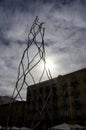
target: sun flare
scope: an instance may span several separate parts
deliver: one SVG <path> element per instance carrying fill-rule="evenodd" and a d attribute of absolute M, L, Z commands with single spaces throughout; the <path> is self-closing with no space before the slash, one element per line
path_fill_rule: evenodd
<path fill-rule="evenodd" d="M 46 69 L 52 71 L 53 70 L 55 66 L 52 60 L 50 59 L 46 59 L 46 64 L 45 65 Z"/>

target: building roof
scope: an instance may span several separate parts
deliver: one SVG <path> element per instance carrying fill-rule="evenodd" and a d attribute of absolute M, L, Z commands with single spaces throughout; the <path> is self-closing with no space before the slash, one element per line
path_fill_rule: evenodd
<path fill-rule="evenodd" d="M 5 104 L 7 104 L 11 102 L 15 102 L 16 100 L 15 101 L 12 97 L 6 96 L 0 96 L 0 105 Z"/>

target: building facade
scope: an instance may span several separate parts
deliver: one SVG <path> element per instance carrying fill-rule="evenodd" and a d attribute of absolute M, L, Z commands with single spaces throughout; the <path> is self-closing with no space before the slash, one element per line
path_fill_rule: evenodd
<path fill-rule="evenodd" d="M 27 101 L 30 105 L 30 113 L 34 113 L 32 114 L 31 115 L 33 119 L 31 120 L 39 120 L 39 116 L 37 115 L 41 115 L 41 120 L 46 120 L 47 124 L 49 121 L 51 125 L 64 122 L 75 123 L 75 122 L 78 123 L 85 124 L 86 122 L 86 100 L 85 102 L 86 96 L 86 67 L 85 69 L 79 70 L 75 72 L 69 73 L 71 74 L 61 75 L 56 78 L 46 81 L 42 82 L 38 84 L 29 86 L 27 90 Z"/>
<path fill-rule="evenodd" d="M 13 98 L 6 96 L 0 96 L 0 105 L 6 104 L 14 102 L 18 101 L 13 99 Z"/>
<path fill-rule="evenodd" d="M 79 123 L 77 124 L 86 125 L 86 83 L 86 68 L 84 69 L 64 75 L 61 75 L 53 79 L 42 82 L 34 85 L 28 86 L 27 91 L 27 97 L 26 101 L 16 101 L 10 104 L 6 102 L 7 100 L 1 104 L 0 107 L 0 124 L 1 126 L 5 126 L 7 125 L 7 121 L 9 126 L 17 126 L 19 127 L 24 126 L 22 127 L 26 126 L 30 128 L 34 128 L 34 130 L 47 130 L 48 128 L 53 126 L 64 122 L 72 124 Z M 9 118 L 9 122 L 8 122 L 8 118 Z M 36 129 L 35 127 L 36 125 Z"/>

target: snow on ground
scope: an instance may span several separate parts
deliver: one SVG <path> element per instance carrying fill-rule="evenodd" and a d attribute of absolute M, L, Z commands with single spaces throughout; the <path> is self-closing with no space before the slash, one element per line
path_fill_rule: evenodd
<path fill-rule="evenodd" d="M 32 130 L 29 128 L 24 127 L 20 128 L 14 126 L 12 127 L 11 128 L 11 130 Z M 1 126 L 0 125 L 0 129 L 5 130 L 6 128 Z M 7 130 L 10 130 L 10 127 L 9 129 L 8 127 Z"/>

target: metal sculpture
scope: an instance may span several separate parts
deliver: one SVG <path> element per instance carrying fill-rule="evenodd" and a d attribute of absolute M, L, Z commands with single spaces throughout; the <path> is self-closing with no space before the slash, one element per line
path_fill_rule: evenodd
<path fill-rule="evenodd" d="M 45 30 L 44 26 L 43 28 L 44 24 L 43 22 L 39 22 L 39 18 L 37 16 L 33 23 L 31 27 L 30 31 L 28 35 L 28 41 L 27 46 L 24 51 L 20 62 L 18 68 L 18 74 L 16 84 L 13 92 L 12 97 L 14 100 L 17 99 L 18 96 L 22 102 L 23 101 L 22 94 L 21 96 L 21 91 L 25 86 L 28 87 L 30 85 L 29 80 L 29 78 L 27 81 L 28 74 L 31 78 L 34 85 L 36 82 L 35 83 L 35 78 L 33 74 L 30 72 L 34 69 L 35 69 L 38 64 L 42 61 L 43 63 L 43 70 L 39 79 L 39 83 L 40 83 L 45 72 L 46 74 L 48 79 L 52 79 L 52 77 L 50 73 L 49 68 L 47 71 L 46 66 L 45 50 L 44 37 Z M 37 53 L 34 53 L 33 57 L 30 57 L 29 51 L 31 47 L 32 47 L 35 46 L 37 51 L 35 52 Z M 50 92 L 47 98 L 41 111 L 38 108 L 38 112 L 39 112 L 41 116 L 43 112 L 47 103 L 48 98 L 49 98 L 51 94 Z M 33 125 L 32 129 L 36 128 L 37 126 L 40 122 L 40 121 L 38 122 L 36 123 L 38 124 Z M 8 126 L 9 118 L 8 116 L 7 126 Z M 9 106 L 9 112 L 10 110 L 11 103 Z M 25 61 L 27 61 L 27 64 L 25 64 Z M 41 120 L 41 118 L 39 119 Z M 31 89 L 30 90 L 31 92 Z"/>

